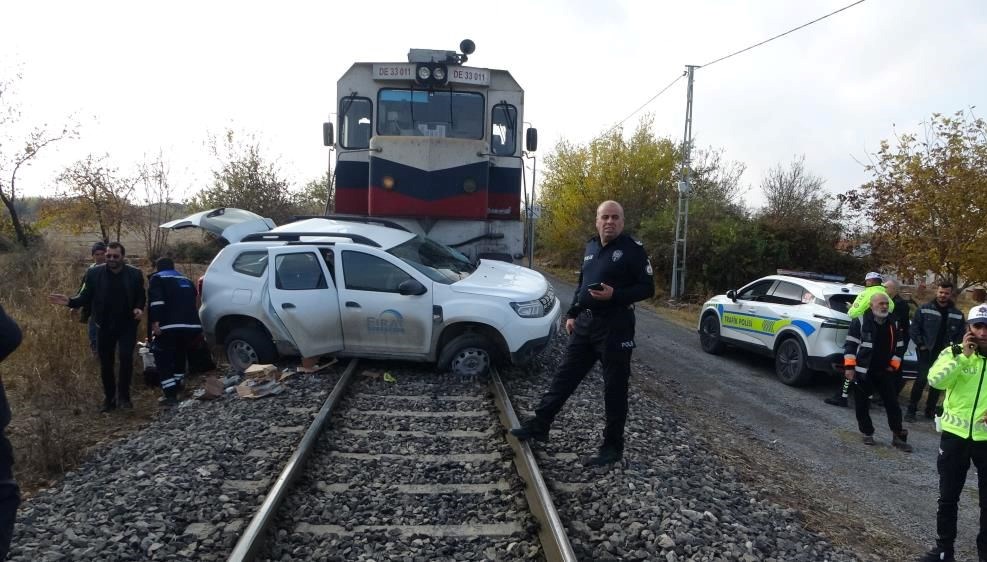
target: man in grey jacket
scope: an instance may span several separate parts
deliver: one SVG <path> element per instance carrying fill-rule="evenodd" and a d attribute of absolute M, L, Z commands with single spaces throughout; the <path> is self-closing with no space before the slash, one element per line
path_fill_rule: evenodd
<path fill-rule="evenodd" d="M 909 404 L 904 418 L 905 422 L 915 422 L 918 406 L 927 383 L 929 369 L 942 350 L 951 345 L 961 343 L 965 332 L 964 314 L 957 309 L 953 301 L 953 284 L 947 281 L 941 281 L 938 285 L 935 299 L 921 306 L 916 312 L 911 324 L 910 335 L 916 346 L 918 358 L 918 373 L 912 387 Z M 923 413 L 927 419 L 934 419 L 940 392 L 930 386 Z"/>

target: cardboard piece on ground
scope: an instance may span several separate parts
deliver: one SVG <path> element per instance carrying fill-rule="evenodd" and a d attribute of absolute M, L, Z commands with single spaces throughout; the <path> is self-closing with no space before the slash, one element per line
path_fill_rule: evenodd
<path fill-rule="evenodd" d="M 203 393 L 196 397 L 201 400 L 210 400 L 222 397 L 224 393 L 224 389 L 223 382 L 219 380 L 216 376 L 206 376 L 203 386 Z"/>
<path fill-rule="evenodd" d="M 285 390 L 285 386 L 275 380 L 264 380 L 248 379 L 236 387 L 237 394 L 241 398 L 248 398 L 252 399 L 259 398 L 266 396 L 280 394 Z"/>
<path fill-rule="evenodd" d="M 247 378 L 256 379 L 276 379 L 279 371 L 275 365 L 269 364 L 254 364 L 243 370 Z"/>

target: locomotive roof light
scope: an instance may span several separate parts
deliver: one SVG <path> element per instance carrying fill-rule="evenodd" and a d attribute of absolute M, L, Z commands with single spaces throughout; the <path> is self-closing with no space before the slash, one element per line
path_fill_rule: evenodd
<path fill-rule="evenodd" d="M 475 50 L 475 44 L 472 40 L 468 39 L 464 39 L 460 44 L 460 50 L 463 54 L 459 56 L 459 64 L 465 63 L 468 59 L 468 55 L 471 55 Z"/>
<path fill-rule="evenodd" d="M 417 70 L 417 75 L 420 80 L 423 81 L 429 80 L 431 77 L 431 70 L 428 66 L 420 65 Z"/>
<path fill-rule="evenodd" d="M 446 76 L 446 72 L 444 67 L 438 66 L 432 70 L 432 77 L 437 81 L 441 82 L 445 80 Z"/>

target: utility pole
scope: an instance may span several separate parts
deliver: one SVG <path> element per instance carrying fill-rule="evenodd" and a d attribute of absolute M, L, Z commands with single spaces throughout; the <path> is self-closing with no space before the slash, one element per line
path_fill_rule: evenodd
<path fill-rule="evenodd" d="M 673 300 L 681 297 L 685 290 L 689 195 L 690 189 L 692 130 L 693 86 L 694 70 L 699 67 L 695 65 L 686 65 L 686 73 L 688 78 L 686 111 L 680 181 L 678 183 L 678 203 L 676 219 L 676 227 L 673 256 L 673 268 L 671 288 L 671 296 Z"/>

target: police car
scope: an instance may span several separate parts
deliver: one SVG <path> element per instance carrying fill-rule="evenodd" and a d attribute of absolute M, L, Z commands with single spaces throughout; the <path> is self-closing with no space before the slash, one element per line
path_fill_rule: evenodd
<path fill-rule="evenodd" d="M 162 228 L 202 227 L 229 242 L 209 266 L 202 280 L 200 316 L 207 341 L 224 346 L 231 367 L 242 369 L 253 363 L 271 363 L 281 356 L 317 357 L 325 354 L 438 362 L 440 367 L 461 375 L 483 374 L 495 362 L 523 364 L 547 346 L 558 325 L 562 309 L 551 285 L 540 273 L 513 264 L 485 259 L 474 263 L 455 250 L 389 221 L 356 217 L 311 217 L 278 227 L 271 220 L 241 209 L 219 208 L 163 224 Z"/>
<path fill-rule="evenodd" d="M 809 383 L 815 371 L 837 374 L 842 373 L 844 342 L 850 326 L 849 307 L 864 287 L 844 282 L 841 276 L 779 270 L 777 275 L 766 276 L 743 287 L 712 298 L 703 304 L 698 325 L 701 347 L 706 353 L 719 354 L 729 345 L 773 357 L 777 376 L 785 384 L 796 386 Z M 915 375 L 914 343 L 905 359 L 904 376 Z"/>

